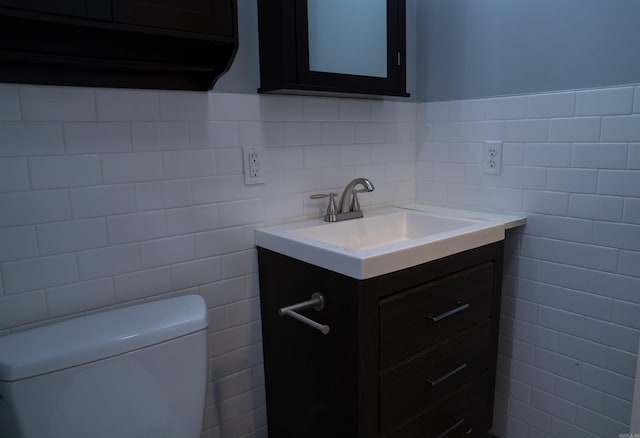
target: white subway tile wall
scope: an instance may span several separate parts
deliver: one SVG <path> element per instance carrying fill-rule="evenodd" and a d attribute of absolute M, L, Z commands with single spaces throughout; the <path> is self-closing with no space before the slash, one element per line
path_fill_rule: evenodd
<path fill-rule="evenodd" d="M 510 232 L 505 267 L 503 308 L 501 321 L 494 433 L 500 437 L 588 437 L 615 436 L 628 433 L 640 326 L 640 115 L 640 87 L 626 86 L 600 89 L 448 102 L 418 104 L 416 181 L 416 198 L 423 201 L 506 212 L 525 212 L 529 217 L 525 229 Z M 482 141 L 503 139 L 503 166 L 501 175 L 482 174 Z"/>
<path fill-rule="evenodd" d="M 416 103 L 301 97 L 33 86 L 0 85 L 0 335 L 99 309 L 194 292 L 204 296 L 209 310 L 209 381 L 203 438 L 266 437 L 266 422 L 257 265 L 253 234 L 257 225 L 322 215 L 325 204 L 307 199 L 311 193 L 341 190 L 350 179 L 361 175 L 372 179 L 377 190 L 360 198 L 363 208 L 409 201 L 415 199 Z M 241 145 L 262 145 L 266 184 L 257 186 L 244 186 Z M 626 266 L 635 260 L 629 255 Z"/>

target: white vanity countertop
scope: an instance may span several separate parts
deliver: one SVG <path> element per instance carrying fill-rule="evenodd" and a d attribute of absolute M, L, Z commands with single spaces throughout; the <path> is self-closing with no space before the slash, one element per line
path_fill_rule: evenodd
<path fill-rule="evenodd" d="M 527 220 L 526 216 L 522 215 L 508 215 L 504 214 L 464 209 L 453 208 L 428 204 L 413 203 L 409 204 L 403 204 L 398 207 L 408 209 L 446 216 L 465 218 L 473 218 L 501 223 L 502 223 L 505 229 L 510 229 L 525 225 Z"/>
<path fill-rule="evenodd" d="M 318 219 L 290 223 L 256 229 L 256 245 L 357 279 L 366 279 L 400 270 L 481 246 L 503 240 L 507 229 L 518 227 L 526 223 L 526 217 L 499 214 L 413 203 L 402 206 L 365 210 L 363 218 L 331 223 Z"/>

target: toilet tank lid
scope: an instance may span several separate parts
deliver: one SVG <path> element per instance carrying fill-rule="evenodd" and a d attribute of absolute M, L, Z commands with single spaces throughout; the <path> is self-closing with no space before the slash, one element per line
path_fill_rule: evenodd
<path fill-rule="evenodd" d="M 195 295 L 188 295 L 109 310 L 67 320 L 9 335 L 0 337 L 0 381 L 15 381 L 75 366 L 129 352 L 206 329 L 208 325 L 206 305 L 202 297 Z"/>

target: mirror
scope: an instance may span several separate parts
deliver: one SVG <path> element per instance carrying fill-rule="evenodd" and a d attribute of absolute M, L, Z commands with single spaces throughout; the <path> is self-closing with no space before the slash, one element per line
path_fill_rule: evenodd
<path fill-rule="evenodd" d="M 309 55 L 309 70 L 313 71 L 387 78 L 387 0 L 307 0 Z"/>

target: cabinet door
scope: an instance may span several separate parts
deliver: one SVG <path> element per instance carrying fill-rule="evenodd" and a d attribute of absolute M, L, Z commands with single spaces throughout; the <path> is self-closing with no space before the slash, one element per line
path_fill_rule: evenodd
<path fill-rule="evenodd" d="M 308 67 L 310 71 L 386 78 L 388 74 L 387 0 L 307 0 Z"/>
<path fill-rule="evenodd" d="M 395 94 L 405 95 L 405 33 L 404 0 L 305 0 L 296 5 L 296 18 L 298 41 L 298 74 L 300 83 L 329 87 L 358 90 L 385 91 Z"/>
<path fill-rule="evenodd" d="M 78 17 L 105 20 L 111 20 L 111 0 L 61 0 L 57 1 L 45 0 L 0 0 L 0 6 L 28 11 L 74 17 Z"/>
<path fill-rule="evenodd" d="M 123 23 L 201 33 L 229 36 L 234 36 L 233 0 L 113 0 L 113 9 L 114 21 Z"/>

